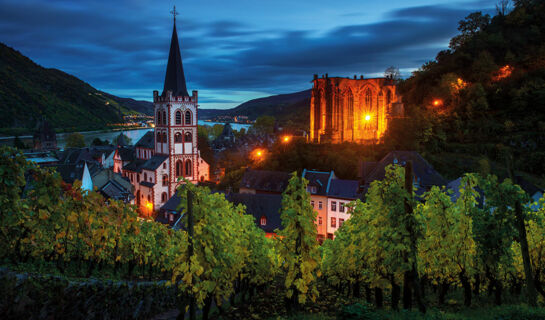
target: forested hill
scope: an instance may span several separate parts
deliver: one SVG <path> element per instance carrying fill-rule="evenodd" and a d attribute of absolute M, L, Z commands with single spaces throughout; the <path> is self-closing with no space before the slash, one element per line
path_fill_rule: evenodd
<path fill-rule="evenodd" d="M 505 169 L 507 155 L 513 152 L 515 169 L 545 178 L 545 1 L 516 1 L 512 8 L 499 9 L 494 17 L 475 12 L 459 23 L 460 34 L 452 39 L 448 50 L 440 52 L 434 61 L 425 64 L 409 78 L 401 83 L 401 89 L 410 121 L 402 121 L 394 126 L 387 140 L 395 148 L 418 149 L 429 156 L 437 167 L 442 167 L 454 174 L 466 171 L 491 171 L 496 173 Z"/>
<path fill-rule="evenodd" d="M 199 109 L 199 119 L 210 119 L 219 116 L 234 116 L 241 115 L 248 116 L 251 120 L 255 120 L 258 116 L 273 116 L 283 124 L 290 120 L 301 127 L 308 127 L 309 117 L 311 90 L 306 90 L 289 94 L 283 94 L 250 100 L 241 104 L 235 108 L 222 110 L 220 109 Z"/>
<path fill-rule="evenodd" d="M 115 97 L 102 92 L 75 77 L 56 69 L 42 67 L 12 48 L 0 42 L 0 129 L 4 133 L 32 132 L 37 120 L 45 116 L 53 127 L 68 130 L 91 130 L 105 128 L 107 123 L 116 123 L 122 121 L 122 115 L 137 112 L 154 113 L 150 103 Z"/>

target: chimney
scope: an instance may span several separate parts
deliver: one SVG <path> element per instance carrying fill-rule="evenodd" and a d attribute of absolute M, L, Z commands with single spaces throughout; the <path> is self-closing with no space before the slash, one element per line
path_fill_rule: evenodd
<path fill-rule="evenodd" d="M 360 75 L 360 79 L 364 79 L 363 75 Z"/>
<path fill-rule="evenodd" d="M 328 77 L 328 73 L 325 74 L 326 80 Z"/>
<path fill-rule="evenodd" d="M 354 75 L 354 79 L 356 80 L 357 79 L 357 75 Z"/>
<path fill-rule="evenodd" d="M 314 76 L 314 80 L 317 80 L 318 79 L 318 75 L 316 74 L 314 74 L 313 78 Z"/>

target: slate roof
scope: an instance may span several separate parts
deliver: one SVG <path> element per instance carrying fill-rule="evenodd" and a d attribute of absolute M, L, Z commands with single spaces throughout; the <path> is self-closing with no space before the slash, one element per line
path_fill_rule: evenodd
<path fill-rule="evenodd" d="M 437 186 L 445 186 L 447 182 L 417 151 L 393 151 L 389 153 L 381 160 L 377 163 L 373 170 L 370 171 L 368 175 L 363 177 L 364 183 L 368 186 L 372 181 L 379 180 L 383 180 L 385 176 L 385 170 L 386 166 L 396 163 L 396 164 L 404 166 L 407 161 L 412 161 L 413 167 L 413 171 L 419 185 L 426 187 Z"/>
<path fill-rule="evenodd" d="M 110 198 L 117 200 L 125 200 L 129 201 L 134 198 L 134 196 L 131 191 L 115 180 L 110 180 L 99 190 L 105 197 Z"/>
<path fill-rule="evenodd" d="M 302 175 L 303 177 L 309 181 L 308 186 L 314 186 L 317 188 L 317 192 L 311 194 L 323 195 L 327 195 L 329 190 L 331 180 L 336 178 L 333 171 L 329 172 L 324 172 L 309 170 L 304 169 Z"/>
<path fill-rule="evenodd" d="M 247 169 L 244 174 L 241 181 L 240 186 L 242 188 L 254 189 L 258 191 L 281 193 L 284 191 L 288 184 L 290 178 L 290 174 L 286 172 Z"/>
<path fill-rule="evenodd" d="M 134 172 L 141 172 L 142 170 L 142 166 L 148 161 L 146 160 L 140 159 L 136 159 L 127 164 L 128 165 L 123 166 L 123 170 L 126 170 Z"/>
<path fill-rule="evenodd" d="M 82 180 L 85 164 L 84 160 L 75 164 L 56 164 L 47 167 L 53 167 L 60 175 L 63 181 L 69 184 L 73 184 L 75 180 Z"/>
<path fill-rule="evenodd" d="M 273 233 L 277 229 L 282 229 L 280 214 L 282 196 L 278 194 L 249 194 L 231 193 L 226 195 L 226 199 L 236 205 L 243 204 L 246 208 L 246 214 L 253 215 L 255 224 L 266 232 Z M 260 222 L 262 216 L 266 216 L 266 225 L 262 226 Z"/>
<path fill-rule="evenodd" d="M 94 152 L 89 148 L 69 148 L 60 154 L 59 163 L 64 164 L 75 164 L 81 161 L 90 161 L 88 162 L 98 161 L 94 157 Z"/>
<path fill-rule="evenodd" d="M 150 149 L 154 149 L 155 145 L 154 144 L 154 131 L 149 131 L 134 145 L 137 147 Z"/>
<path fill-rule="evenodd" d="M 178 206 L 181 200 L 177 192 L 168 200 L 167 201 L 160 209 L 162 211 L 176 212 Z"/>
<path fill-rule="evenodd" d="M 360 196 L 358 193 L 359 187 L 359 183 L 357 180 L 353 180 L 331 179 L 330 189 L 327 196 L 352 200 L 360 198 Z"/>
<path fill-rule="evenodd" d="M 154 155 L 143 164 L 141 168 L 144 169 L 154 171 L 167 159 L 168 159 L 168 156 L 166 155 Z"/>
<path fill-rule="evenodd" d="M 172 91 L 173 96 L 182 96 L 186 97 L 189 96 L 186 85 L 185 77 L 183 69 L 182 59 L 181 58 L 178 37 L 176 29 L 176 25 L 174 24 L 170 47 L 169 55 L 166 72 L 163 92 L 162 95 L 164 96 L 168 90 Z"/>
<path fill-rule="evenodd" d="M 122 161 L 131 161 L 136 159 L 136 153 L 134 147 L 128 146 L 125 146 L 118 148 L 118 153 L 121 158 Z"/>
<path fill-rule="evenodd" d="M 149 188 L 153 188 L 155 184 L 147 181 L 143 181 L 139 182 L 140 184 L 141 185 Z"/>
<path fill-rule="evenodd" d="M 116 146 L 121 146 L 121 147 L 129 145 L 128 144 L 126 140 L 123 132 L 122 132 L 115 138 L 114 139 L 114 144 L 118 145 Z"/>

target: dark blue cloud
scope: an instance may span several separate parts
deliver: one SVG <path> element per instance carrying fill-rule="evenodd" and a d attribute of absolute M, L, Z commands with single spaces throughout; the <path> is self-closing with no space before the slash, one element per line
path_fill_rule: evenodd
<path fill-rule="evenodd" d="M 258 14 L 265 20 L 269 12 L 247 12 L 243 15 L 195 13 L 187 8 L 182 8 L 177 22 L 188 86 L 206 92 L 200 99 L 205 106 L 243 102 L 248 96 L 288 92 L 306 89 L 314 73 L 347 76 L 356 74 L 377 75 L 392 64 L 407 71 L 418 67 L 447 46 L 449 38 L 456 34 L 458 21 L 474 10 L 490 10 L 496 1 L 482 1 L 457 4 L 433 4 L 433 0 L 421 0 L 425 5 L 404 8 L 392 7 L 367 23 L 352 23 L 370 17 L 368 12 L 346 10 L 338 15 L 338 21 L 317 16 L 315 25 L 301 27 L 296 20 L 289 25 L 260 24 Z M 4 0 L 0 12 L 0 40 L 20 51 L 42 65 L 61 69 L 78 77 L 96 87 L 119 95 L 150 99 L 152 90 L 162 88 L 172 22 L 165 14 L 167 7 L 136 0 L 120 0 L 117 7 L 102 1 L 20 0 Z M 310 18 L 301 15 L 301 21 Z"/>

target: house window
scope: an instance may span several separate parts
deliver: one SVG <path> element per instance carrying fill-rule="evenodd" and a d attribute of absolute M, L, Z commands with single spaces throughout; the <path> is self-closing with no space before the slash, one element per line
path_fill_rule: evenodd
<path fill-rule="evenodd" d="M 311 203 L 312 208 L 316 207 L 315 206 L 315 205 L 314 201 L 309 202 Z"/>
<path fill-rule="evenodd" d="M 182 123 L 182 116 L 181 111 L 177 110 L 179 111 L 176 111 L 175 116 L 175 124 L 177 125 L 181 125 Z"/>
<path fill-rule="evenodd" d="M 176 161 L 176 177 L 180 177 L 183 176 L 183 164 L 181 160 L 177 160 L 179 161 Z"/>
<path fill-rule="evenodd" d="M 331 204 L 331 209 L 332 211 L 336 211 L 336 203 L 337 205 L 336 201 L 332 201 Z"/>
<path fill-rule="evenodd" d="M 162 176 L 162 184 L 163 186 L 167 186 L 168 184 L 168 174 L 167 176 L 166 174 Z"/>
<path fill-rule="evenodd" d="M 187 160 L 185 164 L 185 175 L 188 176 L 192 176 L 192 167 L 191 160 Z"/>
<path fill-rule="evenodd" d="M 147 173 L 144 173 L 144 181 L 147 181 Z"/>
<path fill-rule="evenodd" d="M 307 188 L 307 192 L 312 193 L 310 194 L 314 194 L 318 191 L 317 190 L 316 186 L 308 186 Z"/>
<path fill-rule="evenodd" d="M 163 163 L 163 169 L 166 169 L 166 163 L 167 162 Z"/>
<path fill-rule="evenodd" d="M 321 210 L 323 206 L 322 203 L 322 201 L 319 201 L 318 204 L 318 209 L 320 209 Z"/>
<path fill-rule="evenodd" d="M 339 221 L 339 227 L 341 227 L 344 221 L 345 220 L 340 218 Z"/>
<path fill-rule="evenodd" d="M 173 222 L 174 219 L 174 215 L 172 214 L 170 214 L 169 218 L 169 222 Z"/>
<path fill-rule="evenodd" d="M 190 111 L 186 111 L 185 114 L 185 124 L 187 125 L 191 125 L 191 113 Z"/>
<path fill-rule="evenodd" d="M 318 217 L 318 225 L 322 225 L 322 217 Z"/>
<path fill-rule="evenodd" d="M 184 142 L 182 140 L 182 134 L 180 132 L 176 132 L 178 133 L 175 133 L 175 143 L 180 143 Z"/>
<path fill-rule="evenodd" d="M 166 132 L 163 132 L 162 138 L 163 136 L 163 141 L 161 142 L 166 143 L 167 141 L 167 137 Z"/>
<path fill-rule="evenodd" d="M 150 203 L 151 201 L 151 196 L 149 195 L 148 194 L 147 199 Z"/>
<path fill-rule="evenodd" d="M 162 202 L 166 202 L 167 200 L 167 193 L 165 192 L 163 192 L 161 196 L 161 200 Z"/>
<path fill-rule="evenodd" d="M 267 224 L 267 220 L 265 216 L 261 216 L 260 220 L 260 224 L 261 226 L 265 226 Z"/>
<path fill-rule="evenodd" d="M 190 132 L 186 132 L 185 135 L 185 142 L 192 142 L 192 134 Z"/>
<path fill-rule="evenodd" d="M 333 217 L 331 219 L 331 227 L 335 228 L 336 226 L 336 219 L 337 218 Z"/>
<path fill-rule="evenodd" d="M 343 202 L 339 202 L 339 212 L 345 212 L 345 210 L 344 203 Z"/>

